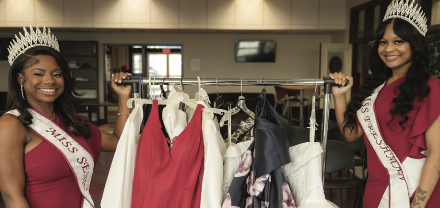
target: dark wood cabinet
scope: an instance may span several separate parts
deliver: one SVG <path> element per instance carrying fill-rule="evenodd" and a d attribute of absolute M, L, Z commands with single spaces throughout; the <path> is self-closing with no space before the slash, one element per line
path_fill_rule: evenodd
<path fill-rule="evenodd" d="M 83 103 L 98 103 L 98 94 L 99 90 L 98 77 L 98 56 L 97 49 L 98 45 L 97 41 L 59 41 L 60 51 L 68 61 L 71 71 L 72 75 L 75 79 L 77 84 L 76 89 L 85 94 L 81 97 Z M 86 106 L 82 105 L 76 110 L 83 115 L 88 115 Z M 97 121 L 98 117 L 97 112 L 91 115 L 93 117 L 88 119 L 91 121 Z"/>

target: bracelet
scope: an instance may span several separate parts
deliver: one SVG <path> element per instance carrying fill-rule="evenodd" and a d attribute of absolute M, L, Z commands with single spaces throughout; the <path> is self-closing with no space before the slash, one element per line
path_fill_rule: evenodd
<path fill-rule="evenodd" d="M 117 116 L 124 115 L 130 115 L 130 113 L 117 113 Z"/>

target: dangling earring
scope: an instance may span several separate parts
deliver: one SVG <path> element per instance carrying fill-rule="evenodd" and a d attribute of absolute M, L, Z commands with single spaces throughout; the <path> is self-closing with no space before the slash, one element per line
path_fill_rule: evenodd
<path fill-rule="evenodd" d="M 24 96 L 23 87 L 23 85 L 21 85 L 21 93 L 24 100 L 26 100 Z"/>

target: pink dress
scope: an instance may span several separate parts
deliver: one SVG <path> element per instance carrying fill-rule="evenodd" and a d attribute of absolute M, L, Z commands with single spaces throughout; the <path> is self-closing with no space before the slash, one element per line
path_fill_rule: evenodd
<path fill-rule="evenodd" d="M 419 159 L 427 157 L 419 152 L 426 150 L 425 138 L 424 133 L 440 115 L 440 80 L 432 77 L 427 82 L 431 89 L 430 93 L 422 101 L 415 99 L 413 106 L 413 110 L 407 113 L 409 120 L 403 124 L 405 131 L 400 127 L 398 122 L 402 120 L 402 116 L 395 116 L 394 120 L 387 125 L 391 118 L 390 111 L 394 105 L 392 101 L 400 92 L 397 87 L 405 81 L 405 77 L 383 87 L 379 93 L 375 105 L 375 112 L 383 138 L 387 145 L 389 145 L 402 163 L 406 157 Z M 369 176 L 365 191 L 363 203 L 365 208 L 377 208 L 389 182 L 388 172 L 383 166 L 367 138 L 365 137 L 367 149 L 368 170 Z M 438 183 L 426 207 L 438 207 L 440 203 L 440 185 Z"/>
<path fill-rule="evenodd" d="M 25 195 L 31 207 L 60 208 L 77 208 L 81 207 L 82 196 L 76 180 L 71 169 L 62 154 L 51 144 L 44 139 L 42 142 L 26 154 L 24 159 L 26 179 Z M 86 140 L 82 137 L 68 134 L 74 139 L 90 153 L 94 159 L 95 165 L 99 156 L 101 145 L 101 132 L 97 127 L 89 123 L 92 133 L 91 137 Z M 60 127 L 65 130 L 64 126 L 59 115 L 56 115 L 54 121 Z"/>
<path fill-rule="evenodd" d="M 203 176 L 203 159 L 204 149 L 202 131 L 201 125 L 202 121 L 202 105 L 198 105 L 190 122 L 186 128 L 175 138 L 172 147 L 169 147 L 168 140 L 162 132 L 159 117 L 157 100 L 153 100 L 152 109 L 148 120 L 143 130 L 139 144 L 136 159 L 134 179 L 133 183 L 132 208 L 151 208 L 155 207 L 160 208 L 193 208 L 200 207 L 201 191 Z"/>

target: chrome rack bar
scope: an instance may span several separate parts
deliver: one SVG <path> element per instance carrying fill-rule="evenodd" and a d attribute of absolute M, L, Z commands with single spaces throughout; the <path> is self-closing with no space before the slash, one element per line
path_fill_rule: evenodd
<path fill-rule="evenodd" d="M 331 92 L 331 87 L 336 85 L 333 79 L 329 77 L 325 77 L 322 79 L 255 79 L 247 79 L 225 78 L 202 78 L 204 85 L 233 86 L 237 86 L 241 85 L 248 86 L 315 86 L 324 86 L 324 91 L 323 118 L 321 133 L 322 142 L 321 143 L 323 149 L 322 160 L 322 179 L 324 184 L 326 164 L 326 155 L 328 131 L 328 124 L 330 108 Z M 171 85 L 169 84 L 196 85 L 199 83 L 197 78 L 158 78 L 154 80 L 154 84 L 158 84 Z M 132 84 L 133 93 L 138 93 L 139 81 L 139 77 L 131 76 L 122 81 L 122 85 Z M 142 84 L 149 84 L 149 78 L 142 78 L 141 80 Z"/>
<path fill-rule="evenodd" d="M 324 86 L 324 96 L 323 111 L 322 120 L 321 137 L 322 139 L 321 144 L 323 148 L 322 163 L 322 176 L 323 186 L 325 181 L 326 161 L 326 155 L 328 135 L 328 126 L 330 107 L 331 97 L 330 97 L 332 85 L 331 83 L 326 83 Z M 324 77 L 324 79 L 329 79 L 333 81 L 333 85 L 335 85 L 333 80 L 329 77 Z"/>
<path fill-rule="evenodd" d="M 232 86 L 237 86 L 241 85 L 248 86 L 276 86 L 280 85 L 287 86 L 324 86 L 324 79 L 263 79 L 248 79 L 224 78 L 214 79 L 216 78 L 201 78 L 202 82 L 206 85 Z M 156 84 L 163 84 L 167 85 L 174 84 L 180 85 L 181 82 L 184 85 L 198 85 L 198 79 L 194 78 L 182 78 L 184 79 L 176 78 L 177 79 L 171 78 L 157 78 L 154 82 Z M 139 83 L 139 77 L 131 76 L 124 80 L 123 80 L 122 84 L 133 83 Z M 150 79 L 144 78 L 141 79 L 142 84 L 148 84 Z M 153 79 L 151 81 L 153 84 Z"/>

